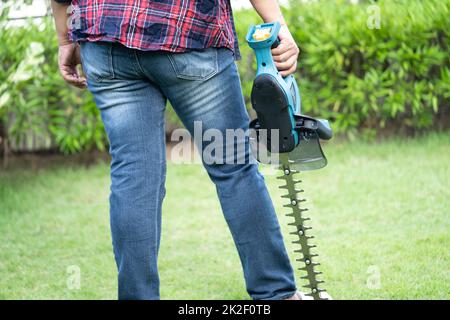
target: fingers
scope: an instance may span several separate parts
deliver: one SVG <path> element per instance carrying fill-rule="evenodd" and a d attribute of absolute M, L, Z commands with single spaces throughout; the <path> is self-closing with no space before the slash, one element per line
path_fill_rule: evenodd
<path fill-rule="evenodd" d="M 278 70 L 281 71 L 289 70 L 295 63 L 296 65 L 297 59 L 297 55 L 292 55 L 287 61 L 281 62 L 275 62 L 275 64 Z"/>
<path fill-rule="evenodd" d="M 79 46 L 72 44 L 63 45 L 59 47 L 59 52 L 58 56 L 59 66 L 60 72 L 64 80 L 69 84 L 81 89 L 86 88 L 87 84 L 87 81 L 85 77 L 81 76 L 77 70 L 77 65 L 79 65 L 81 60 L 79 56 Z"/>
<path fill-rule="evenodd" d="M 277 68 L 284 77 L 295 72 L 296 70 L 298 57 L 300 52 L 295 42 L 286 38 L 281 41 L 279 46 L 272 50 L 272 54 L 275 64 Z"/>
<path fill-rule="evenodd" d="M 86 88 L 87 84 L 87 81 L 85 77 L 79 75 L 76 69 L 66 66 L 60 66 L 60 71 L 63 78 L 66 82 L 78 88 L 82 89 Z"/>
<path fill-rule="evenodd" d="M 279 46 L 272 50 L 273 59 L 277 68 L 282 76 L 285 77 L 295 72 L 297 68 L 297 62 L 300 51 L 295 41 L 286 25 L 283 25 L 280 31 L 278 36 L 281 40 Z"/>
<path fill-rule="evenodd" d="M 292 74 L 296 72 L 297 68 L 297 62 L 295 62 L 295 64 L 290 68 L 284 71 L 282 71 L 279 73 L 283 76 L 281 77 L 287 77 L 287 76 Z"/>
<path fill-rule="evenodd" d="M 282 55 L 287 52 L 293 50 L 298 50 L 296 43 L 292 40 L 286 39 L 284 39 L 280 41 L 280 43 L 277 48 L 272 49 L 272 55 L 274 56 L 278 56 Z"/>
<path fill-rule="evenodd" d="M 299 51 L 297 50 L 292 49 L 290 50 L 289 50 L 280 55 L 273 55 L 273 58 L 274 62 L 280 63 L 285 62 L 291 58 L 293 56 L 295 56 L 297 59 Z"/>

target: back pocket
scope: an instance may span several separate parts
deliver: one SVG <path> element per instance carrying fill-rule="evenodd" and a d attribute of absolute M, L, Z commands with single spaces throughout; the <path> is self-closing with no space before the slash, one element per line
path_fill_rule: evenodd
<path fill-rule="evenodd" d="M 81 42 L 81 56 L 83 69 L 88 79 L 98 82 L 105 80 L 109 80 L 114 79 L 113 56 L 113 42 Z"/>
<path fill-rule="evenodd" d="M 178 53 L 168 54 L 168 57 L 171 63 L 177 77 L 181 79 L 192 80 L 207 80 L 214 76 L 218 71 L 218 63 L 217 48 L 206 48 L 208 49 L 194 50 L 184 53 Z"/>

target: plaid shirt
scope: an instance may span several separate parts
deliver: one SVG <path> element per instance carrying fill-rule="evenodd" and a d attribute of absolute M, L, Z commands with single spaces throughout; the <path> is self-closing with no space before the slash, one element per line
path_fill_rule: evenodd
<path fill-rule="evenodd" d="M 225 47 L 234 51 L 237 58 L 239 53 L 231 6 L 229 0 L 54 0 L 60 3 L 72 3 L 70 39 L 74 41 L 109 41 L 118 42 L 130 48 L 148 51 L 155 51 L 160 50 L 172 52 L 183 52 L 193 49 L 201 49 L 211 47 Z"/>

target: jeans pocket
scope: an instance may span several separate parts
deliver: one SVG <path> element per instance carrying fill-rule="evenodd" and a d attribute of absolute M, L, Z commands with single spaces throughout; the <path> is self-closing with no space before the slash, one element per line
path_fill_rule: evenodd
<path fill-rule="evenodd" d="M 204 81 L 209 79 L 218 73 L 218 48 L 206 48 L 208 49 L 194 50 L 183 53 L 177 53 L 167 54 L 176 75 L 178 78 L 188 80 L 200 80 Z"/>
<path fill-rule="evenodd" d="M 110 80 L 115 78 L 113 63 L 113 42 L 81 42 L 81 58 L 82 62 L 83 70 L 85 74 L 88 79 L 97 82 L 101 82 L 105 80 Z"/>

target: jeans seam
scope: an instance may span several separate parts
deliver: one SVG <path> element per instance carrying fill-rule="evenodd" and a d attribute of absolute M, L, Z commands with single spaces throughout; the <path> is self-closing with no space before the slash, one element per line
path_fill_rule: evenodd
<path fill-rule="evenodd" d="M 145 77 L 145 73 L 139 60 L 137 50 L 130 49 L 130 59 L 133 65 L 133 67 L 136 73 L 137 73 L 141 76 Z"/>
<path fill-rule="evenodd" d="M 108 52 L 109 66 L 111 75 L 111 79 L 114 79 L 115 77 L 115 73 L 113 59 L 113 45 L 112 43 L 109 45 Z"/>
<path fill-rule="evenodd" d="M 165 152 L 164 143 L 164 133 L 161 135 L 162 130 L 159 130 L 159 135 L 158 133 L 159 138 L 160 150 L 159 162 L 161 163 L 160 174 L 159 178 L 160 180 L 158 186 L 158 187 L 155 206 L 157 211 L 158 211 L 159 211 L 160 205 L 161 203 L 161 211 L 162 209 L 162 203 L 161 194 L 164 177 L 165 173 L 164 174 L 165 163 L 163 163 L 164 159 L 163 151 L 164 152 Z M 158 238 L 159 230 L 155 231 L 156 243 L 157 243 L 161 240 L 159 239 Z M 162 228 L 162 226 L 158 226 L 158 217 L 156 217 L 156 221 L 157 227 Z M 157 215 L 161 213 L 157 212 Z"/>

